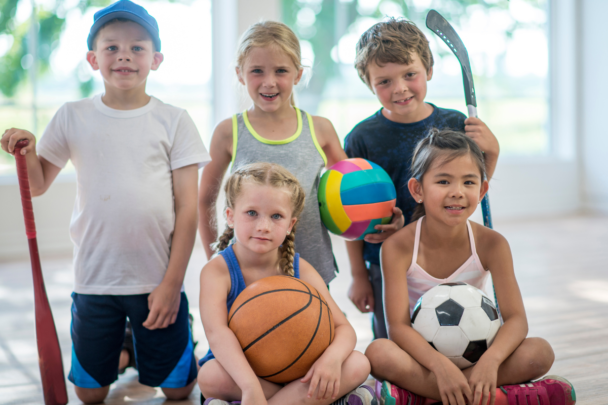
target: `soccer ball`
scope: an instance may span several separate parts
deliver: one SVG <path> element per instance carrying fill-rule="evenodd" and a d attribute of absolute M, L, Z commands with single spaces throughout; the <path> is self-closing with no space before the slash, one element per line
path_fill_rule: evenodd
<path fill-rule="evenodd" d="M 464 369 L 475 364 L 492 343 L 501 325 L 497 310 L 494 304 L 481 290 L 462 282 L 441 284 L 432 288 L 420 297 L 414 308 L 411 319 L 413 328 L 421 334 L 434 348 L 447 357 L 460 369 Z"/>

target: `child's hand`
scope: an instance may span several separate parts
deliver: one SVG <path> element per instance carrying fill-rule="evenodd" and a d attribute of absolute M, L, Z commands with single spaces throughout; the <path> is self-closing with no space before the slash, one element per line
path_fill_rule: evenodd
<path fill-rule="evenodd" d="M 443 357 L 439 367 L 433 371 L 437 379 L 437 382 L 443 404 L 446 405 L 459 405 L 472 404 L 473 396 L 467 380 L 463 373 L 447 357 Z"/>
<path fill-rule="evenodd" d="M 392 219 L 390 223 L 385 225 L 377 225 L 373 228 L 382 232 L 379 233 L 369 234 L 365 236 L 364 241 L 371 243 L 380 243 L 386 240 L 390 236 L 401 229 L 404 225 L 405 220 L 402 211 L 397 207 L 393 207 L 393 215 Z"/>
<path fill-rule="evenodd" d="M 312 366 L 308 372 L 300 381 L 304 383 L 310 382 L 309 389 L 307 395 L 308 398 L 313 398 L 316 390 L 316 398 L 317 400 L 330 398 L 335 399 L 339 391 L 341 374 L 341 362 L 337 359 L 331 358 L 330 356 L 322 355 Z"/>
<path fill-rule="evenodd" d="M 473 404 L 477 404 L 488 405 L 488 399 L 490 399 L 489 405 L 494 405 L 495 401 L 498 365 L 495 364 L 490 361 L 484 361 L 483 356 L 473 367 L 469 380 L 470 389 L 472 390 L 474 395 Z"/>
<path fill-rule="evenodd" d="M 165 283 L 161 283 L 157 288 L 152 291 L 148 298 L 148 306 L 150 311 L 146 320 L 142 325 L 148 329 L 152 330 L 156 329 L 165 328 L 172 324 L 176 321 L 181 299 L 180 294 L 180 288 L 176 288 Z"/>
<path fill-rule="evenodd" d="M 350 287 L 348 291 L 348 297 L 362 313 L 372 312 L 374 308 L 374 298 L 372 285 L 367 277 L 354 277 Z"/>
<path fill-rule="evenodd" d="M 470 117 L 465 120 L 465 131 L 466 135 L 473 139 L 488 158 L 497 159 L 499 154 L 499 144 L 497 139 L 485 123 L 480 119 L 476 117 Z"/>
<path fill-rule="evenodd" d="M 36 139 L 34 135 L 28 131 L 20 129 L 15 128 L 11 128 L 6 130 L 2 136 L 0 143 L 3 150 L 8 153 L 14 154 L 14 148 L 16 143 L 21 140 L 28 140 L 28 146 L 21 149 L 21 154 L 24 155 L 31 151 L 35 150 Z"/>

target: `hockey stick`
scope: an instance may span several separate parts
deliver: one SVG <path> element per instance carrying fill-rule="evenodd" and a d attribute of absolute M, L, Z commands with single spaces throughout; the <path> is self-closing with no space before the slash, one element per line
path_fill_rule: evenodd
<path fill-rule="evenodd" d="M 454 29 L 444 17 L 434 10 L 430 10 L 427 15 L 426 22 L 427 27 L 443 40 L 457 58 L 461 66 L 462 71 L 465 96 L 469 117 L 477 117 L 477 105 L 472 73 L 469 60 L 468 53 L 462 41 Z M 488 193 L 486 193 L 481 203 L 484 225 L 489 228 L 493 229 Z M 494 299 L 500 318 L 502 319 L 494 287 L 493 286 Z"/>
<path fill-rule="evenodd" d="M 15 145 L 15 154 L 18 178 L 30 255 L 32 268 L 35 306 L 36 332 L 40 369 L 45 405 L 66 405 L 68 401 L 60 348 L 51 310 L 45 289 L 38 250 L 35 225 L 25 156 L 21 155 L 21 149 L 28 145 L 28 141 L 22 140 Z"/>
<path fill-rule="evenodd" d="M 462 41 L 454 29 L 443 16 L 434 10 L 430 10 L 426 19 L 426 26 L 444 41 L 457 58 L 461 65 L 465 95 L 469 117 L 477 117 L 477 105 L 471 68 L 467 51 Z M 493 227 L 488 194 L 487 192 L 481 203 L 484 225 L 492 229 Z"/>

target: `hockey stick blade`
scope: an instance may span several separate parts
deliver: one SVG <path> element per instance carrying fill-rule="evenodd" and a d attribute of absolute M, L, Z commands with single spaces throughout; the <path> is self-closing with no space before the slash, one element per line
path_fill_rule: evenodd
<path fill-rule="evenodd" d="M 36 335 L 38 350 L 40 371 L 45 405 L 64 405 L 68 403 L 68 399 L 62 361 L 61 351 L 51 310 L 45 288 L 40 261 L 36 236 L 36 232 L 25 156 L 21 155 L 21 149 L 27 146 L 29 142 L 21 140 L 15 146 L 15 156 L 17 163 L 17 170 L 26 230 L 32 268 L 35 306 Z"/>
<path fill-rule="evenodd" d="M 430 10 L 427 16 L 426 21 L 427 27 L 443 40 L 460 62 L 463 74 L 463 82 L 465 90 L 465 95 L 467 106 L 472 106 L 476 109 L 472 111 L 469 107 L 469 116 L 477 117 L 476 110 L 477 105 L 473 78 L 468 53 L 462 40 L 448 21 L 435 10 Z"/>

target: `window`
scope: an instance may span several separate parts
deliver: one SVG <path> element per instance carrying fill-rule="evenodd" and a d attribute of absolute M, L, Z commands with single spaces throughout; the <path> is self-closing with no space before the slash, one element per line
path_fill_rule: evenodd
<path fill-rule="evenodd" d="M 0 72 L 13 74 L 10 83 L 0 80 L 0 131 L 12 127 L 27 129 L 39 137 L 59 107 L 66 102 L 103 92 L 103 82 L 99 73 L 92 70 L 85 58 L 87 50 L 86 39 L 93 21 L 93 14 L 101 7 L 92 7 L 82 10 L 77 2 L 46 1 L 37 5 L 36 12 L 38 30 L 36 60 L 28 50 L 36 48 L 32 43 L 31 26 L 32 3 L 26 0 L 9 0 L 17 4 L 14 18 L 3 26 L 3 19 L 0 14 Z M 158 71 L 150 73 L 146 91 L 165 102 L 188 110 L 204 139 L 210 138 L 212 101 L 210 86 L 211 70 L 211 0 L 195 0 L 181 3 L 164 1 L 137 1 L 158 21 L 165 60 Z M 0 175 L 15 175 L 14 158 L 2 151 L 0 155 Z M 70 163 L 64 171 L 73 170 Z M 36 77 L 31 73 L 36 65 Z"/>
<path fill-rule="evenodd" d="M 331 119 L 341 139 L 362 119 L 371 115 L 380 108 L 380 104 L 367 87 L 362 83 L 353 67 L 356 43 L 363 32 L 386 16 L 403 16 L 413 21 L 427 35 L 435 59 L 434 74 L 428 86 L 427 101 L 442 107 L 456 109 L 466 113 L 460 65 L 444 43 L 425 27 L 425 18 L 430 9 L 435 8 L 453 25 L 467 47 L 474 75 L 479 115 L 499 139 L 502 156 L 540 155 L 549 153 L 548 123 L 549 119 L 548 66 L 548 0 L 488 0 L 470 5 L 470 0 L 283 0 L 283 19 L 294 30 L 301 40 L 305 63 L 314 67 L 308 87 L 298 89 L 298 103 L 305 109 Z"/>

